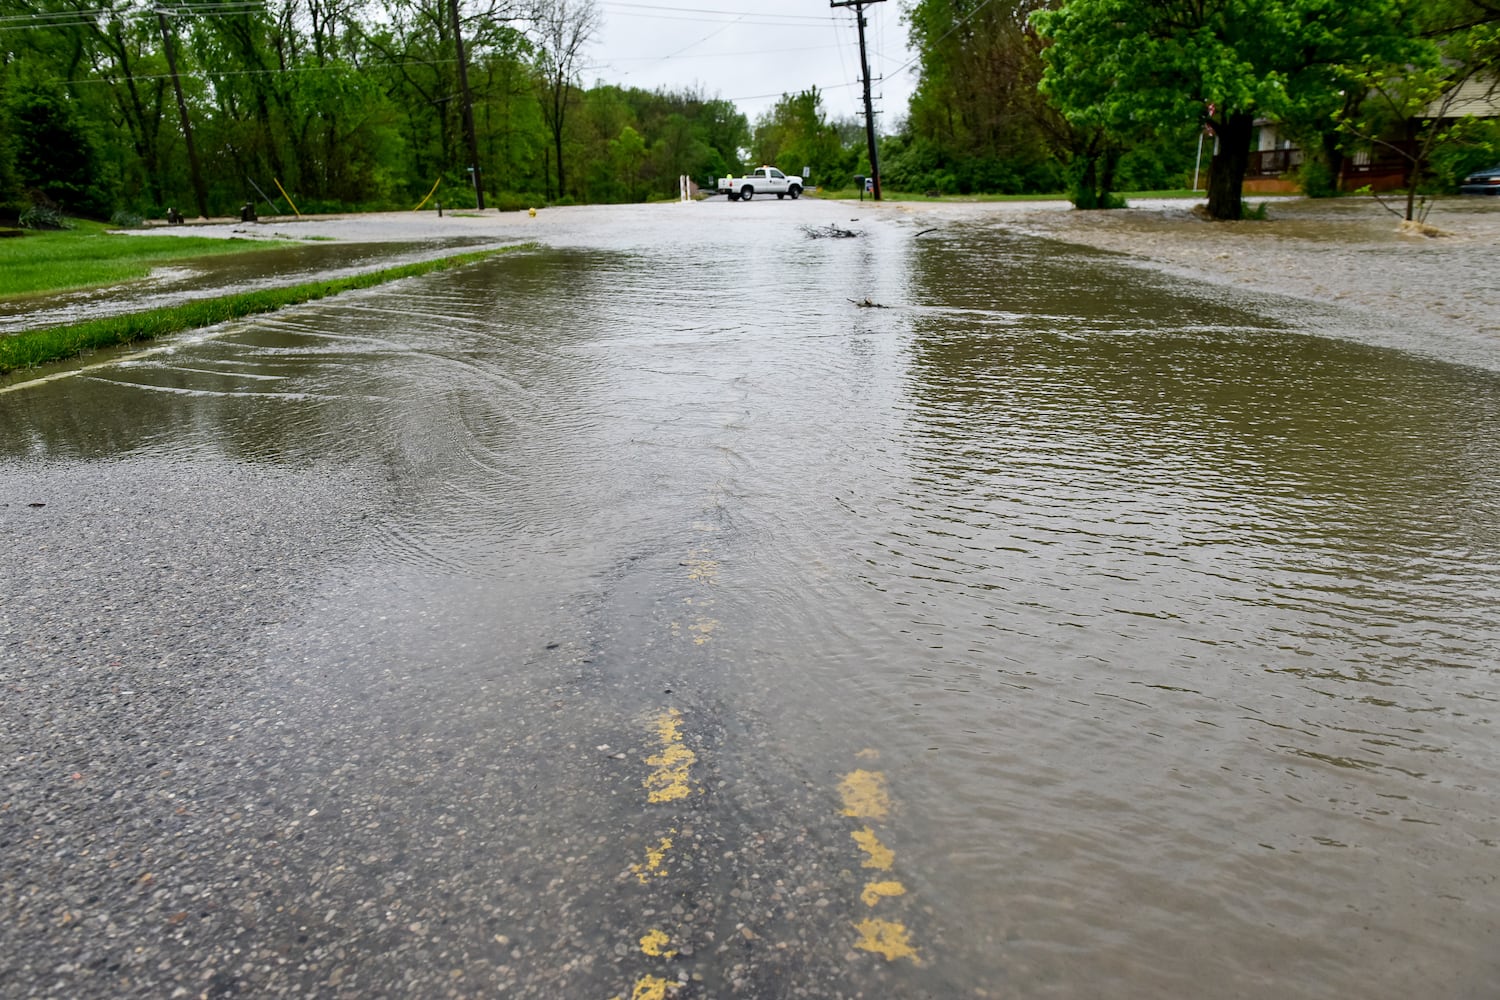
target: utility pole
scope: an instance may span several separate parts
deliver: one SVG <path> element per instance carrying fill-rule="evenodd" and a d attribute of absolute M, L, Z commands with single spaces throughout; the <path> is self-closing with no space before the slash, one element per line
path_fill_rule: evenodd
<path fill-rule="evenodd" d="M 864 13 L 865 6 L 884 0 L 830 0 L 830 7 L 853 7 L 856 14 L 860 49 L 868 153 L 872 172 L 874 200 L 881 200 L 881 183 L 871 91 L 872 82 L 866 48 L 865 30 L 867 23 Z"/>
<path fill-rule="evenodd" d="M 196 149 L 189 115 L 178 73 L 172 36 L 168 24 L 165 7 L 157 6 L 154 11 L 157 15 L 165 54 L 179 112 L 180 120 L 189 161 L 190 175 L 200 216 L 208 218 L 207 196 L 200 163 Z"/>
<path fill-rule="evenodd" d="M 472 107 L 472 95 L 468 83 L 465 53 L 462 37 L 458 0 L 449 0 L 448 4 L 456 50 L 458 79 L 462 104 L 462 117 L 471 164 L 471 169 L 477 197 L 477 209 L 485 209 L 482 174 L 479 161 L 479 153 Z"/>

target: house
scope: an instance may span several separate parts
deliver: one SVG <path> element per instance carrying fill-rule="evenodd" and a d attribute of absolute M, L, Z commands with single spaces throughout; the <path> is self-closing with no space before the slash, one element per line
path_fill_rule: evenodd
<path fill-rule="evenodd" d="M 1406 186 L 1411 164 L 1407 151 L 1415 149 L 1416 142 L 1407 136 L 1393 136 L 1378 143 L 1367 144 L 1345 155 L 1340 168 L 1338 183 L 1340 190 L 1351 191 L 1366 187 L 1376 191 L 1399 189 Z M 1302 150 L 1280 135 L 1277 122 L 1262 118 L 1257 123 L 1244 186 L 1246 193 L 1293 193 L 1300 190 L 1297 173 L 1303 158 Z M 1411 135 L 1425 120 L 1500 119 L 1500 79 L 1489 77 L 1471 77 L 1427 107 L 1421 117 L 1411 119 Z"/>

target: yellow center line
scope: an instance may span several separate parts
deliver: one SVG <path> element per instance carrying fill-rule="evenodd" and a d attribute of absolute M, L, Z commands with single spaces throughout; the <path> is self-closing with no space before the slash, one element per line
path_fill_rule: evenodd
<path fill-rule="evenodd" d="M 880 771 L 857 769 L 845 775 L 839 785 L 843 816 L 876 821 L 886 818 L 893 808 L 884 773 Z M 924 963 L 912 944 L 909 929 L 898 921 L 869 917 L 852 925 L 858 933 L 854 948 L 880 955 L 889 961 L 905 958 L 919 966 Z M 871 825 L 865 825 L 849 834 L 864 855 L 862 867 L 882 872 L 891 871 L 895 861 L 894 851 L 884 845 Z M 876 879 L 866 883 L 859 898 L 868 907 L 874 907 L 889 898 L 904 896 L 908 890 L 902 883 L 893 879 Z M 875 750 L 863 750 L 857 756 L 863 760 L 877 760 L 879 755 Z"/>
<path fill-rule="evenodd" d="M 872 829 L 868 826 L 858 831 L 851 832 L 850 836 L 867 856 L 862 863 L 862 867 L 888 872 L 894 864 L 894 852 L 882 844 Z"/>
<path fill-rule="evenodd" d="M 902 882 L 890 880 L 867 883 L 861 895 L 862 900 L 866 906 L 873 907 L 883 898 L 905 895 L 906 890 Z"/>
<path fill-rule="evenodd" d="M 714 560 L 706 558 L 707 550 L 697 550 L 689 555 L 689 559 L 683 560 L 682 565 L 688 568 L 688 578 L 693 581 L 713 585 L 717 582 L 719 563 Z"/>
<path fill-rule="evenodd" d="M 640 939 L 641 950 L 644 954 L 654 957 L 672 958 L 678 953 L 674 950 L 665 950 L 665 946 L 670 942 L 670 936 L 658 929 L 653 929 Z"/>
<path fill-rule="evenodd" d="M 658 846 L 654 848 L 648 848 L 646 854 L 646 862 L 642 864 L 633 864 L 630 868 L 642 885 L 649 884 L 650 879 L 663 877 L 669 873 L 663 864 L 666 855 L 673 845 L 670 837 L 662 837 Z"/>
<path fill-rule="evenodd" d="M 693 624 L 688 625 L 688 631 L 696 633 L 693 639 L 694 645 L 703 645 L 710 641 L 713 633 L 719 624 L 718 620 L 701 616 Z"/>
<path fill-rule="evenodd" d="M 665 1000 L 668 988 L 672 985 L 669 980 L 651 975 L 646 975 L 636 982 L 629 1000 Z M 623 1000 L 617 996 L 613 1000 Z"/>
<path fill-rule="evenodd" d="M 858 818 L 883 819 L 890 813 L 891 805 L 883 772 L 858 769 L 847 774 L 840 784 L 840 794 L 844 804 L 843 815 Z"/>
<path fill-rule="evenodd" d="M 861 936 L 854 946 L 859 949 L 879 954 L 889 961 L 905 958 L 920 966 L 924 963 L 910 942 L 908 929 L 900 923 L 873 918 L 868 918 L 853 925 Z"/>
<path fill-rule="evenodd" d="M 689 780 L 690 767 L 696 762 L 696 754 L 682 743 L 680 713 L 677 709 L 668 709 L 657 718 L 655 726 L 662 750 L 646 759 L 646 763 L 654 769 L 642 783 L 648 790 L 648 801 L 652 803 L 669 802 L 687 797 L 692 790 Z"/>

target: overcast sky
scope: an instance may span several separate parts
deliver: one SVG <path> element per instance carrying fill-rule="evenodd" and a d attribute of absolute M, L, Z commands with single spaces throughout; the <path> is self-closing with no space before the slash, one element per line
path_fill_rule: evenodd
<path fill-rule="evenodd" d="M 816 85 L 823 95 L 825 112 L 832 118 L 850 116 L 862 110 L 858 37 L 852 8 L 831 8 L 824 0 L 599 0 L 603 26 L 584 54 L 582 78 L 588 85 L 598 81 L 648 89 L 693 87 L 708 97 L 732 100 L 752 121 L 772 106 L 782 93 L 795 93 Z M 914 83 L 912 59 L 901 18 L 902 0 L 887 0 L 866 7 L 867 35 L 878 123 L 885 131 L 904 116 Z"/>

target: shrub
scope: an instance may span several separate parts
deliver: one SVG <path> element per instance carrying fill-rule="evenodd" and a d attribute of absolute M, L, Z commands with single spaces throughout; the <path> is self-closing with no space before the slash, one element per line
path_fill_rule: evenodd
<path fill-rule="evenodd" d="M 20 214 L 19 223 L 22 228 L 37 230 L 60 230 L 71 229 L 72 226 L 56 206 L 39 200 Z"/>
<path fill-rule="evenodd" d="M 513 192 L 503 191 L 494 195 L 491 200 L 492 206 L 502 212 L 524 211 L 529 208 L 540 207 L 546 204 L 546 200 L 543 195 L 533 192 Z"/>
<path fill-rule="evenodd" d="M 1313 156 L 1307 156 L 1298 169 L 1298 180 L 1304 194 L 1311 198 L 1324 198 L 1334 196 L 1337 192 L 1337 179 L 1328 164 L 1321 159 Z"/>

